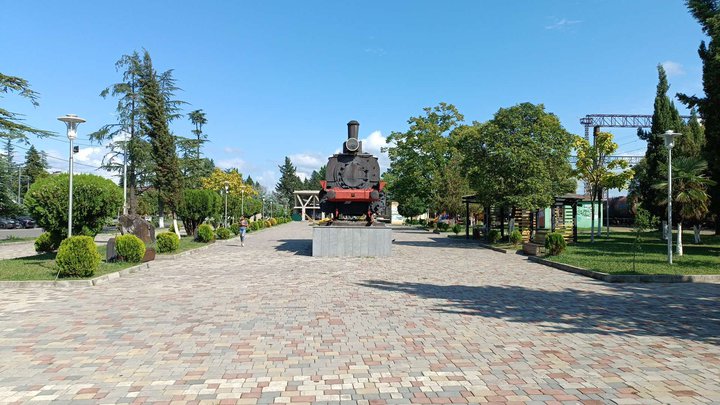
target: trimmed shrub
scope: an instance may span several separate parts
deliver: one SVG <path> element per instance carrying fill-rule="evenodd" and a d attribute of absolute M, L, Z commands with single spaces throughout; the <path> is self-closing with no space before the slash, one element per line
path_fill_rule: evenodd
<path fill-rule="evenodd" d="M 567 247 L 566 242 L 562 234 L 558 232 L 553 232 L 546 235 L 545 242 L 545 247 L 550 255 L 559 255 Z"/>
<path fill-rule="evenodd" d="M 173 252 L 179 248 L 180 238 L 173 232 L 161 232 L 156 237 L 156 246 L 159 253 Z"/>
<path fill-rule="evenodd" d="M 59 237 L 48 232 L 45 232 L 36 239 L 34 244 L 36 252 L 41 253 L 48 253 L 57 250 L 59 246 L 62 241 Z"/>
<path fill-rule="evenodd" d="M 453 224 L 452 230 L 457 236 L 461 230 L 461 226 L 459 224 L 455 224 L 454 226 Z"/>
<path fill-rule="evenodd" d="M 75 174 L 73 178 L 73 198 L 72 235 L 79 235 L 96 236 L 105 225 L 108 218 L 115 217 L 122 204 L 122 190 L 112 181 L 92 174 Z M 38 179 L 30 188 L 25 197 L 25 204 L 30 214 L 37 222 L 40 227 L 61 239 L 67 235 L 68 198 L 69 178 L 68 174 L 58 174 Z"/>
<path fill-rule="evenodd" d="M 56 258 L 56 263 L 60 269 L 59 276 L 64 277 L 91 277 L 97 270 L 101 262 L 101 257 L 97 250 L 96 246 L 92 237 L 86 236 L 75 236 L 66 239 L 60 244 Z"/>
<path fill-rule="evenodd" d="M 232 237 L 232 232 L 227 228 L 221 227 L 216 230 L 216 234 L 218 239 L 223 240 L 230 239 L 231 235 Z"/>
<path fill-rule="evenodd" d="M 196 231 L 206 218 L 212 218 L 220 212 L 222 198 L 218 193 L 211 190 L 204 190 L 188 189 L 183 191 L 182 200 L 178 208 L 178 216 L 182 219 L 187 235 L 195 235 Z"/>
<path fill-rule="evenodd" d="M 513 230 L 511 234 L 509 236 L 509 240 L 513 245 L 517 245 L 521 243 L 522 241 L 522 233 L 518 230 Z"/>
<path fill-rule="evenodd" d="M 123 261 L 130 262 L 141 262 L 146 250 L 144 242 L 136 236 L 131 234 L 116 236 L 116 248 L 118 255 Z"/>
<path fill-rule="evenodd" d="M 208 243 L 214 240 L 214 233 L 212 227 L 208 224 L 201 224 L 197 229 L 197 241 L 204 243 Z"/>
<path fill-rule="evenodd" d="M 238 235 L 240 234 L 240 227 L 239 223 L 234 223 L 229 228 L 232 233 L 237 236 Z"/>
<path fill-rule="evenodd" d="M 450 228 L 449 224 L 445 222 L 438 222 L 437 225 L 438 230 L 445 232 L 446 231 Z"/>
<path fill-rule="evenodd" d="M 497 243 L 500 239 L 501 238 L 501 234 L 499 230 L 496 229 L 492 229 L 488 234 L 488 241 L 491 243 Z"/>
<path fill-rule="evenodd" d="M 269 220 L 265 220 L 264 223 L 264 227 L 268 228 L 272 226 L 271 222 Z"/>
<path fill-rule="evenodd" d="M 272 226 L 276 226 L 278 223 L 277 219 L 273 217 L 274 218 L 270 218 L 269 221 L 270 222 Z"/>

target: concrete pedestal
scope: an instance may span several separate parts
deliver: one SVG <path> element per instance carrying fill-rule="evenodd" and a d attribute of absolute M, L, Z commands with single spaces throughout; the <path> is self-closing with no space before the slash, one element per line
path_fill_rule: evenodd
<path fill-rule="evenodd" d="M 392 235 L 392 229 L 388 227 L 370 226 L 372 227 L 358 226 L 317 226 L 313 228 L 313 237 L 312 256 L 321 257 L 387 257 L 391 256 Z"/>

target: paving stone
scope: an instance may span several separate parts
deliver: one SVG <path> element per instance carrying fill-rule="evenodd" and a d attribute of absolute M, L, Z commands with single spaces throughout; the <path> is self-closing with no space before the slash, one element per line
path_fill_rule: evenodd
<path fill-rule="evenodd" d="M 51 401 L 58 403 L 346 403 L 369 404 L 518 402 L 523 403 L 719 403 L 720 391 L 720 286 L 709 284 L 607 284 L 532 263 L 517 255 L 507 255 L 479 248 L 473 243 L 408 228 L 395 231 L 392 258 L 314 258 L 308 255 L 313 230 L 304 223 L 292 223 L 248 235 L 244 248 L 232 240 L 173 260 L 157 260 L 150 269 L 90 288 L 55 288 L 3 287 L 0 302 L 0 403 Z"/>

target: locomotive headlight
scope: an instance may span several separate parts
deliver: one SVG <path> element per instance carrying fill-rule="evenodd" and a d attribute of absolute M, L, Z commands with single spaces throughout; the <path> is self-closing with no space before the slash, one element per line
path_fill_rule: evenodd
<path fill-rule="evenodd" d="M 357 151 L 359 147 L 359 143 L 357 139 L 353 138 L 349 138 L 345 143 L 345 145 L 348 151 L 353 152 Z"/>

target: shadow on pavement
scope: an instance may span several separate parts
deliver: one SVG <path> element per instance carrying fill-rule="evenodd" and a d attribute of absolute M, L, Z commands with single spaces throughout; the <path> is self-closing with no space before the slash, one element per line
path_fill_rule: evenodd
<path fill-rule="evenodd" d="M 274 248 L 278 251 L 285 251 L 294 253 L 295 255 L 308 256 L 312 256 L 312 239 L 282 239 L 277 241 L 281 243 Z"/>
<path fill-rule="evenodd" d="M 510 322 L 531 323 L 550 323 L 542 326 L 547 330 L 557 333 L 586 333 L 590 334 L 664 336 L 720 344 L 720 285 L 708 284 L 659 285 L 655 284 L 642 285 L 608 284 L 616 293 L 598 293 L 569 289 L 558 291 L 547 291 L 515 286 L 480 286 L 440 285 L 417 283 L 399 283 L 376 280 L 367 280 L 358 285 L 387 291 L 402 292 L 424 298 L 448 301 L 438 304 L 436 310 L 440 312 L 502 319 Z"/>

